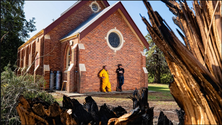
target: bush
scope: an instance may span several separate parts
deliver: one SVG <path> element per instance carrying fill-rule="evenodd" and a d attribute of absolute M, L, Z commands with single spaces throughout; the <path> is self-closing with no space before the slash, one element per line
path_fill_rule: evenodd
<path fill-rule="evenodd" d="M 18 76 L 16 75 L 14 71 L 11 70 L 10 65 L 9 65 L 3 68 L 6 70 L 1 73 L 1 124 L 20 124 L 20 120 L 16 110 L 16 105 L 17 107 L 18 102 L 17 100 L 20 95 L 24 95 L 25 98 L 34 98 L 39 97 L 50 104 L 54 102 L 55 100 L 52 96 L 44 91 L 41 91 L 40 89 L 40 85 L 45 85 L 46 82 L 42 76 L 36 76 L 34 79 L 34 76 L 29 74 Z"/>
<path fill-rule="evenodd" d="M 154 77 L 150 75 L 148 75 L 148 83 L 153 83 L 154 79 Z"/>
<path fill-rule="evenodd" d="M 161 83 L 166 84 L 170 83 L 171 82 L 173 78 L 171 74 L 167 73 L 166 74 L 162 74 L 160 80 L 161 78 Z"/>
<path fill-rule="evenodd" d="M 46 102 L 50 103 L 48 104 L 52 104 L 52 103 L 56 102 L 56 101 L 51 94 L 49 94 L 45 91 L 28 91 L 30 92 L 26 92 L 26 93 L 22 95 L 27 99 L 29 99 L 40 98 Z"/>
<path fill-rule="evenodd" d="M 162 74 L 161 72 L 160 79 L 162 84 L 167 84 L 171 82 L 173 78 L 171 74 L 170 73 L 166 73 Z M 153 83 L 154 81 L 154 76 L 148 75 L 148 83 Z"/>

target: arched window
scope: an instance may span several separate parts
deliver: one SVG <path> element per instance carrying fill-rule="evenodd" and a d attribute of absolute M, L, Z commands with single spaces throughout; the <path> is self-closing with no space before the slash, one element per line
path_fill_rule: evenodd
<path fill-rule="evenodd" d="M 70 55 L 71 55 L 70 47 L 68 47 L 67 51 L 66 64 L 66 68 L 67 70 L 70 65 L 71 57 Z"/>

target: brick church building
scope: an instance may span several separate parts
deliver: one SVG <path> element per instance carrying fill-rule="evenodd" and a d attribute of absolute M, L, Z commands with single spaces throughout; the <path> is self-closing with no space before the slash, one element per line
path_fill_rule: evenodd
<path fill-rule="evenodd" d="M 18 74 L 21 74 L 27 71 L 31 74 L 38 75 L 42 75 L 45 79 L 47 83 L 44 89 L 49 89 L 50 84 L 50 71 L 61 71 L 61 84 L 65 82 L 64 89 L 68 92 L 76 92 L 80 93 L 100 91 L 101 84 L 98 75 L 99 71 L 101 70 L 103 65 L 107 65 L 109 73 L 109 75 L 112 91 L 116 91 L 117 83 L 117 77 L 116 70 L 118 64 L 122 64 L 125 70 L 123 90 L 133 90 L 136 88 L 147 87 L 148 83 L 146 65 L 146 58 L 143 52 L 145 46 L 147 49 L 149 46 L 146 40 L 126 10 L 120 1 L 110 6 L 107 1 L 77 1 L 77 2 L 64 12 L 63 12 L 59 18 L 43 29 L 18 48 Z"/>

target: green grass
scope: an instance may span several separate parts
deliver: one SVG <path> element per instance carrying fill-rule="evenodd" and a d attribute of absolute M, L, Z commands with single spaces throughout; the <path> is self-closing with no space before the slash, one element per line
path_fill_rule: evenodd
<path fill-rule="evenodd" d="M 148 96 L 148 100 L 152 101 L 171 100 L 173 101 L 174 99 L 170 92 L 169 87 L 169 85 L 167 84 L 150 84 L 152 83 L 148 84 L 148 87 L 149 91 L 156 91 L 153 93 L 149 93 Z"/>
<path fill-rule="evenodd" d="M 64 97 L 59 97 L 61 98 L 55 98 L 57 102 L 62 102 L 63 98 Z"/>
<path fill-rule="evenodd" d="M 162 92 L 168 92 L 169 93 L 170 92 L 169 87 L 169 85 L 167 84 L 150 84 L 152 83 L 148 84 L 148 87 L 149 91 Z"/>

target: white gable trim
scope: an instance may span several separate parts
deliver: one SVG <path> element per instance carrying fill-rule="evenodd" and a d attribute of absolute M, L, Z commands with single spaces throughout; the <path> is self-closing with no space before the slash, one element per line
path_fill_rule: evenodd
<path fill-rule="evenodd" d="M 147 75 L 148 72 L 146 68 L 147 67 L 143 67 L 144 74 L 145 72 Z"/>

